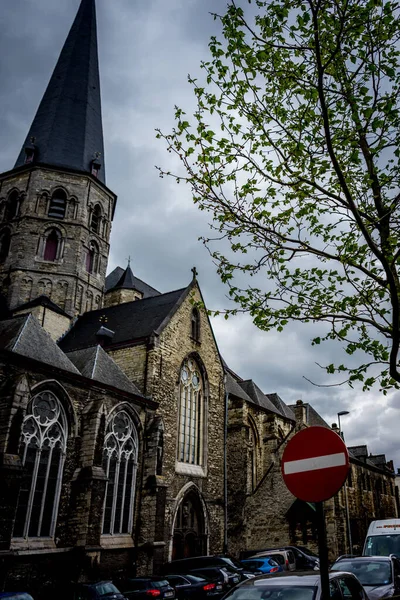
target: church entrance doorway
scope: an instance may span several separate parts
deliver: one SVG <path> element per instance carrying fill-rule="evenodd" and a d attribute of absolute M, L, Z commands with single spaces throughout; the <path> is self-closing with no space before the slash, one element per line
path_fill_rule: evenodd
<path fill-rule="evenodd" d="M 197 493 L 192 490 L 186 494 L 180 503 L 177 510 L 175 521 L 173 537 L 172 560 L 200 556 L 206 553 L 206 545 L 205 522 L 202 504 Z"/>

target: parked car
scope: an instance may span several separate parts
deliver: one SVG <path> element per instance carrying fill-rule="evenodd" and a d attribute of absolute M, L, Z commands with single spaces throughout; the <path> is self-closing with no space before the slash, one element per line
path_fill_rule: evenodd
<path fill-rule="evenodd" d="M 281 566 L 271 557 L 267 556 L 268 557 L 263 557 L 248 559 L 240 561 L 244 568 L 256 574 L 275 573 L 282 572 L 283 570 Z"/>
<path fill-rule="evenodd" d="M 187 573 L 205 567 L 223 567 L 232 572 L 234 572 L 241 577 L 239 578 L 242 580 L 254 577 L 254 575 L 248 571 L 245 571 L 240 563 L 233 558 L 225 555 L 212 555 L 208 556 L 201 556 L 176 560 L 163 564 L 163 573 L 168 574 L 180 573 L 181 574 Z"/>
<path fill-rule="evenodd" d="M 320 574 L 307 572 L 297 573 L 284 572 L 273 575 L 263 575 L 241 583 L 225 595 L 223 600 L 317 600 L 321 600 Z M 355 576 L 350 573 L 336 572 L 329 572 L 330 583 L 330 600 L 368 600 L 368 596 L 360 583 Z"/>
<path fill-rule="evenodd" d="M 203 600 L 207 598 L 220 598 L 224 592 L 223 584 L 219 582 L 210 580 L 200 576 L 191 574 L 175 574 L 171 575 L 166 575 L 165 578 L 174 589 L 175 591 L 175 597 L 179 600 L 186 600 L 190 599 Z"/>
<path fill-rule="evenodd" d="M 110 581 L 101 581 L 96 583 L 84 584 L 80 584 L 74 587 L 71 596 L 71 600 L 126 600 L 126 598 L 114 584 Z"/>
<path fill-rule="evenodd" d="M 29 594 L 25 592 L 0 592 L 0 599 L 15 600 L 33 600 L 32 596 Z"/>
<path fill-rule="evenodd" d="M 241 581 L 241 576 L 235 571 L 230 571 L 225 567 L 218 566 L 220 567 L 205 567 L 198 569 L 193 569 L 190 573 L 208 578 L 213 581 L 217 581 L 223 585 L 224 592 L 234 586 Z"/>
<path fill-rule="evenodd" d="M 121 578 L 115 582 L 118 587 L 123 593 L 128 600 L 149 600 L 150 597 L 158 600 L 173 600 L 175 597 L 175 590 L 163 576 L 159 577 L 155 576 L 148 576 L 150 577 L 126 578 Z"/>
<path fill-rule="evenodd" d="M 400 560 L 393 555 L 388 557 L 384 556 L 369 557 L 341 557 L 331 566 L 331 571 L 347 571 L 353 573 L 358 579 L 365 589 L 370 600 L 377 600 L 383 598 L 397 596 L 400 594 Z"/>
<path fill-rule="evenodd" d="M 283 570 L 288 571 L 292 571 L 296 570 L 296 561 L 292 550 L 281 548 L 277 549 L 265 551 L 254 556 L 251 558 L 270 557 L 281 566 Z"/>
<path fill-rule="evenodd" d="M 319 557 L 312 551 L 308 548 L 303 546 L 281 546 L 280 549 L 290 550 L 293 552 L 296 563 L 296 570 L 319 570 Z M 278 548 L 262 548 L 264 549 L 252 550 L 245 550 L 240 553 L 240 559 L 243 560 L 254 556 L 264 552 L 268 552 L 272 550 L 276 550 Z"/>

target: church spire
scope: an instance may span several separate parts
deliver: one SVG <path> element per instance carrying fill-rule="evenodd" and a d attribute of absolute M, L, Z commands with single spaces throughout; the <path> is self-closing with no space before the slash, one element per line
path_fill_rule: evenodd
<path fill-rule="evenodd" d="M 49 83 L 16 163 L 15 168 L 28 162 L 32 162 L 90 172 L 105 183 L 103 134 L 102 127 L 96 20 L 95 0 L 82 0 L 81 4 Z"/>

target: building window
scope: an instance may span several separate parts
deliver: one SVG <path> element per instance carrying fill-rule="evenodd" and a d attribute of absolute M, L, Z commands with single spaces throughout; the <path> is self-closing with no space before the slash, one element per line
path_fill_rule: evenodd
<path fill-rule="evenodd" d="M 53 537 L 56 523 L 68 432 L 67 420 L 64 409 L 56 396 L 51 391 L 45 391 L 36 395 L 29 403 L 22 430 L 21 456 L 24 472 L 18 502 L 13 537 Z"/>
<path fill-rule="evenodd" d="M 184 364 L 181 370 L 180 377 L 180 398 L 179 423 L 178 460 L 181 462 L 198 465 L 202 465 L 203 461 L 203 437 L 204 415 L 204 403 L 202 378 L 199 369 L 193 359 L 188 359 Z"/>
<path fill-rule="evenodd" d="M 192 312 L 191 321 L 191 336 L 194 340 L 199 341 L 200 341 L 200 316 L 199 312 L 197 308 L 194 308 Z"/>
<path fill-rule="evenodd" d="M 1 263 L 5 261 L 9 253 L 11 238 L 10 230 L 6 229 L 4 231 L 0 233 L 0 263 Z"/>
<path fill-rule="evenodd" d="M 5 211 L 4 220 L 7 221 L 11 220 L 18 215 L 19 207 L 19 194 L 17 190 L 14 190 L 9 196 L 6 204 Z"/>
<path fill-rule="evenodd" d="M 49 261 L 54 262 L 58 257 L 59 242 L 61 237 L 59 233 L 56 229 L 52 229 L 45 238 L 43 257 L 45 261 Z"/>
<path fill-rule="evenodd" d="M 66 194 L 63 190 L 56 190 L 53 194 L 50 202 L 48 214 L 50 218 L 60 219 L 64 219 L 66 210 L 66 203 L 67 199 Z"/>
<path fill-rule="evenodd" d="M 86 269 L 88 273 L 94 273 L 98 272 L 99 250 L 97 244 L 94 242 L 90 242 L 89 249 L 86 255 Z"/>
<path fill-rule="evenodd" d="M 92 212 L 91 217 L 90 227 L 91 231 L 96 232 L 94 233 L 99 233 L 101 218 L 101 208 L 99 204 L 96 204 Z"/>
<path fill-rule="evenodd" d="M 122 534 L 131 533 L 132 529 L 137 467 L 138 445 L 138 435 L 134 424 L 128 413 L 122 410 L 118 412 L 111 418 L 106 430 L 104 453 L 104 469 L 108 478 L 103 517 L 103 534 Z"/>

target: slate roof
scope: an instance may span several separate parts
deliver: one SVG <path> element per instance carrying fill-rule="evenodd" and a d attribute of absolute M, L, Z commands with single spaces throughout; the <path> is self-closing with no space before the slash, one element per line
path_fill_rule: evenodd
<path fill-rule="evenodd" d="M 159 291 L 144 282 L 135 276 L 129 266 L 125 270 L 118 266 L 106 277 L 105 284 L 105 288 L 106 292 L 114 288 L 135 289 L 143 294 L 143 299 L 161 294 Z"/>
<path fill-rule="evenodd" d="M 253 401 L 246 393 L 232 375 L 228 371 L 226 374 L 226 390 L 228 394 L 231 394 L 245 401 L 253 403 Z"/>
<path fill-rule="evenodd" d="M 20 305 L 13 310 L 13 312 L 18 312 L 18 311 L 36 307 L 37 306 L 42 306 L 46 307 L 59 314 L 69 317 L 67 313 L 45 295 L 41 295 L 30 301 Z"/>
<path fill-rule="evenodd" d="M 105 184 L 104 150 L 102 124 L 95 4 L 95 0 L 82 0 L 79 10 L 61 52 L 60 56 L 14 167 L 23 166 L 25 159 L 25 147 L 32 144 L 30 140 L 35 137 L 36 156 L 35 162 L 90 172 L 92 160 L 96 151 L 100 153 L 101 168 L 97 178 Z"/>
<path fill-rule="evenodd" d="M 101 346 L 97 345 L 92 347 L 67 353 L 66 355 L 79 371 L 84 376 L 91 379 L 133 394 L 143 397 L 139 390 L 130 380 L 110 356 L 105 352 Z"/>
<path fill-rule="evenodd" d="M 365 460 L 368 456 L 368 452 L 367 445 L 360 445 L 356 446 L 348 447 L 348 450 L 351 451 L 352 455 L 361 460 Z"/>
<path fill-rule="evenodd" d="M 255 404 L 274 413 L 282 415 L 282 414 L 274 405 L 271 401 L 252 380 L 247 380 L 245 381 L 239 381 L 238 383 L 240 386 L 250 398 L 253 404 Z"/>
<path fill-rule="evenodd" d="M 98 341 L 96 335 L 101 324 L 100 317 L 107 327 L 115 333 L 111 343 L 117 345 L 149 337 L 153 332 L 159 333 L 183 300 L 192 286 L 145 299 L 128 302 L 86 313 L 79 317 L 73 326 L 59 342 L 61 349 L 65 352 L 96 345 Z"/>
<path fill-rule="evenodd" d="M 0 322 L 0 349 L 9 351 L 76 374 L 80 374 L 78 370 L 66 356 L 53 340 L 49 334 L 42 328 L 38 320 L 31 314 L 24 314 Z"/>
<path fill-rule="evenodd" d="M 321 426 L 326 427 L 330 429 L 329 425 L 309 403 L 304 402 L 303 405 L 306 409 L 306 424 L 310 426 Z M 289 405 L 288 408 L 294 412 L 295 406 L 297 405 Z"/>
<path fill-rule="evenodd" d="M 278 394 L 274 393 L 270 394 L 266 394 L 267 397 L 282 414 L 288 418 L 294 421 L 297 420 L 293 411 L 289 406 L 285 404 Z"/>

